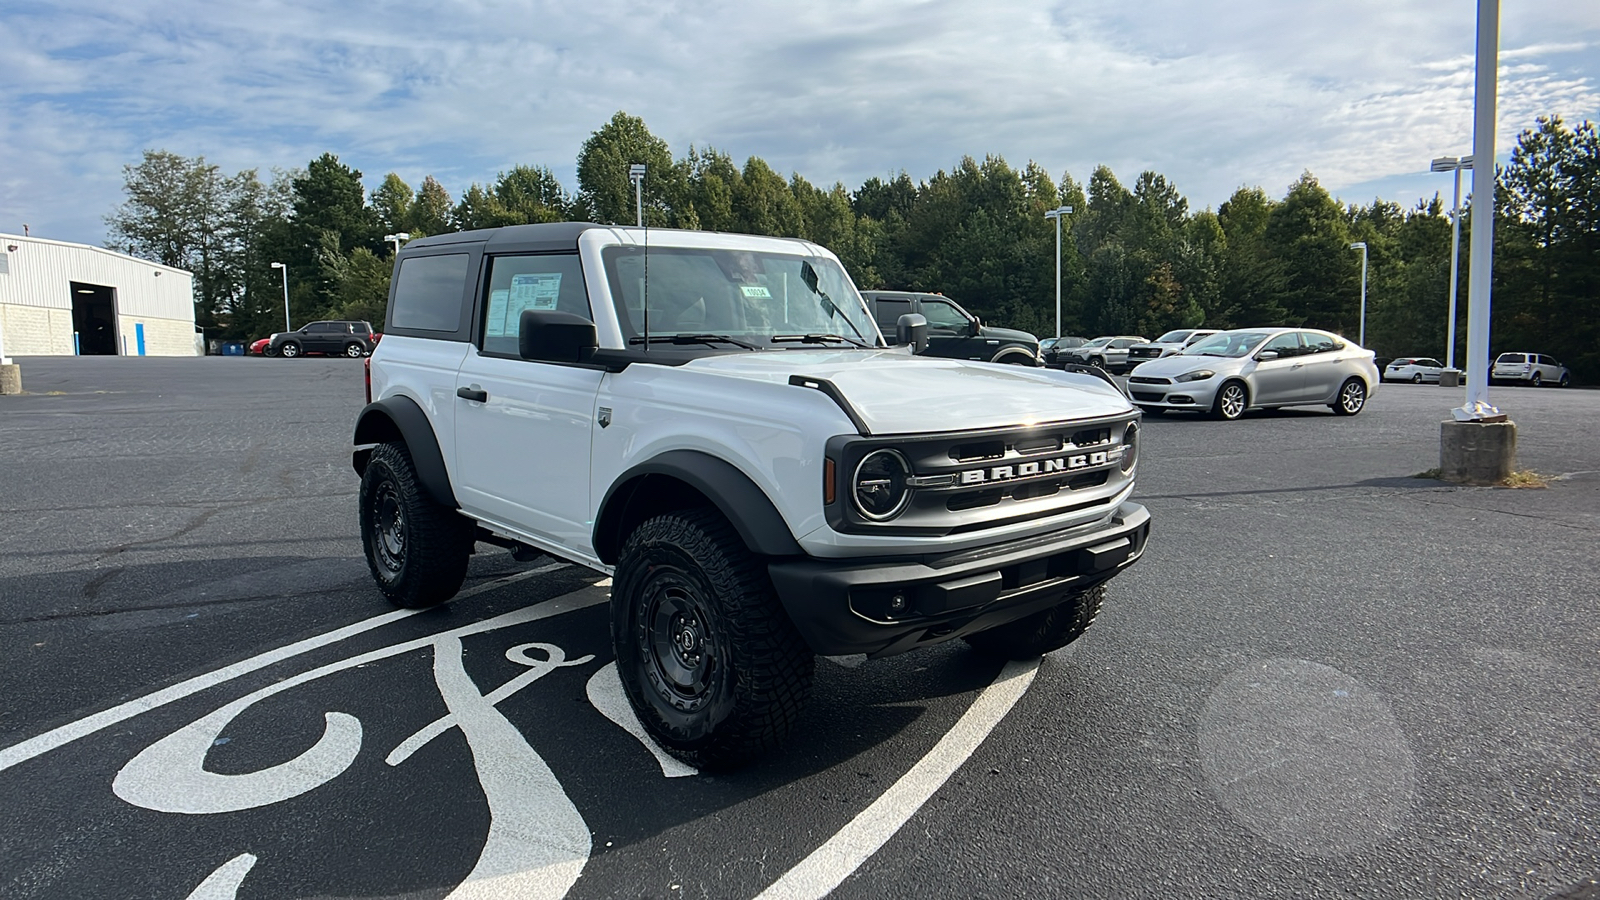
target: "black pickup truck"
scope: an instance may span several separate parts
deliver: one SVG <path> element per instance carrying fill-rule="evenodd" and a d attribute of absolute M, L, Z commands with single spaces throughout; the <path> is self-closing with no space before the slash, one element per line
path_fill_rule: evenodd
<path fill-rule="evenodd" d="M 900 316 L 909 313 L 921 314 L 927 320 L 929 342 L 922 355 L 1034 366 L 1040 365 L 1039 342 L 1035 336 L 1024 331 L 986 326 L 949 297 L 925 293 L 875 290 L 862 292 L 881 330 L 892 340 Z"/>

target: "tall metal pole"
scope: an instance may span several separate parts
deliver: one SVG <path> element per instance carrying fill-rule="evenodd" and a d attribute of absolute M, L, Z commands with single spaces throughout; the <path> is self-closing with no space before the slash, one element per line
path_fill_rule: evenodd
<path fill-rule="evenodd" d="M 285 331 L 287 332 L 292 330 L 290 319 L 289 296 L 287 285 L 287 265 L 279 262 L 273 262 L 270 267 L 281 270 L 284 302 L 285 320 Z"/>
<path fill-rule="evenodd" d="M 1479 420 L 1499 413 L 1489 402 L 1488 384 L 1494 227 L 1495 223 L 1495 137 L 1498 47 L 1498 0 L 1478 0 L 1474 136 L 1472 190 L 1474 226 L 1470 236 L 1466 393 L 1463 406 L 1453 412 L 1458 420 Z"/>
<path fill-rule="evenodd" d="M 646 166 L 642 164 L 634 164 L 629 166 L 629 176 L 635 186 L 636 196 L 636 225 L 643 227 L 642 202 L 642 183 L 646 170 Z"/>
<path fill-rule="evenodd" d="M 1362 256 L 1361 294 L 1360 319 L 1360 329 L 1358 342 L 1362 347 L 1366 347 L 1365 336 L 1366 304 L 1367 282 L 1368 250 L 1366 242 L 1354 242 L 1350 244 L 1350 249 L 1360 249 Z"/>
<path fill-rule="evenodd" d="M 1061 219 L 1058 215 L 1054 217 L 1055 225 L 1055 337 L 1059 339 L 1062 335 L 1061 321 L 1062 307 L 1061 262 Z"/>
<path fill-rule="evenodd" d="M 1452 247 L 1451 256 L 1447 345 L 1446 366 L 1452 370 L 1456 368 L 1454 355 L 1455 349 L 1459 270 L 1461 180 L 1462 160 L 1454 168 L 1454 198 L 1452 210 Z"/>
<path fill-rule="evenodd" d="M 1055 221 L 1055 239 L 1056 243 L 1055 264 L 1056 282 L 1055 286 L 1056 318 L 1055 336 L 1060 339 L 1062 332 L 1061 324 L 1062 312 L 1061 250 L 1061 228 L 1062 216 L 1073 213 L 1073 207 L 1064 205 L 1045 212 L 1045 217 Z"/>

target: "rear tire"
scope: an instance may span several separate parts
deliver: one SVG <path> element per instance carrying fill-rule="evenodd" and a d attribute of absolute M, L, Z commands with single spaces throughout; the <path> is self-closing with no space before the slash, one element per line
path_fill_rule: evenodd
<path fill-rule="evenodd" d="M 474 543 L 475 528 L 467 518 L 429 498 L 420 483 L 410 456 L 404 444 L 384 443 L 373 449 L 362 478 L 359 499 L 360 527 L 369 568 L 380 590 L 393 604 L 408 608 L 428 607 L 447 601 L 458 592 L 463 582 Z"/>
<path fill-rule="evenodd" d="M 761 563 L 724 518 L 713 510 L 692 509 L 661 514 L 640 524 L 625 541 L 615 573 L 611 611 L 612 635 L 622 684 L 641 723 L 662 748 L 685 762 L 707 770 L 734 768 L 776 748 L 792 729 L 810 695 L 814 674 L 814 656 L 785 612 Z"/>
<path fill-rule="evenodd" d="M 1102 583 L 1086 591 L 1070 596 L 1061 604 L 995 628 L 965 636 L 964 640 L 978 652 L 1015 660 L 1032 659 L 1065 646 L 1080 637 L 1094 621 L 1103 603 L 1106 586 Z"/>
<path fill-rule="evenodd" d="M 1532 375 L 1530 381 L 1531 386 L 1537 388 L 1542 386 L 1542 373 L 1536 371 Z"/>
<path fill-rule="evenodd" d="M 358 343 L 353 342 L 346 345 L 344 355 L 349 358 L 359 358 L 365 355 L 362 345 Z"/>
<path fill-rule="evenodd" d="M 1367 396 L 1367 389 L 1365 383 L 1358 378 L 1349 378 L 1341 385 L 1332 407 L 1335 414 L 1345 416 L 1353 416 L 1359 413 L 1364 407 Z"/>
<path fill-rule="evenodd" d="M 1421 384 L 1423 380 L 1423 377 L 1421 373 L 1415 373 L 1411 379 L 1413 384 Z"/>

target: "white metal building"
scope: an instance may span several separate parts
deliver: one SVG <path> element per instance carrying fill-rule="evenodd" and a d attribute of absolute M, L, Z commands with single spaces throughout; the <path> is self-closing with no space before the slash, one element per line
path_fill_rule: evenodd
<path fill-rule="evenodd" d="M 4 356 L 59 355 L 122 355 L 193 356 L 204 352 L 195 332 L 192 274 L 184 271 L 97 247 L 0 233 L 0 349 Z"/>

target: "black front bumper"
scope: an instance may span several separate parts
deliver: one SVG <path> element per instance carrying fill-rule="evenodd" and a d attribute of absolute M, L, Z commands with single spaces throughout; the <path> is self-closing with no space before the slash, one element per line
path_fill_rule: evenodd
<path fill-rule="evenodd" d="M 1142 505 L 1126 502 L 1104 524 L 1042 535 L 957 553 L 930 556 L 833 560 L 813 558 L 779 560 L 768 565 L 773 584 L 790 617 L 814 651 L 823 655 L 865 654 L 882 657 L 998 626 L 1062 602 L 1065 597 L 1104 582 L 1137 560 L 1144 550 L 1149 531 L 1149 514 Z"/>

